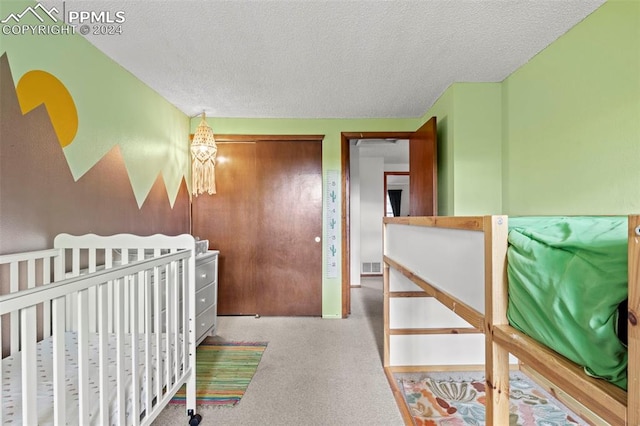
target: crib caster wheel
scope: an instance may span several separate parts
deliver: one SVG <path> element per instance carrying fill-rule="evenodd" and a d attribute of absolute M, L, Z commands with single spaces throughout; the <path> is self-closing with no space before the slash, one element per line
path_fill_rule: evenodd
<path fill-rule="evenodd" d="M 189 413 L 190 418 L 189 422 L 189 426 L 195 426 L 199 425 L 202 419 L 202 416 L 199 414 L 194 414 L 193 410 L 189 410 L 188 415 Z"/>

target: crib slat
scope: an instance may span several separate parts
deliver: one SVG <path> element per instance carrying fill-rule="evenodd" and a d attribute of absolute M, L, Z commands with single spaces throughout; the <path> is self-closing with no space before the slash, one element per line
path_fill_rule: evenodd
<path fill-rule="evenodd" d="M 88 249 L 88 272 L 91 273 L 96 271 L 97 269 L 97 252 L 96 248 L 93 248 L 93 247 Z"/>
<path fill-rule="evenodd" d="M 34 258 L 32 258 L 27 260 L 27 267 L 26 271 L 27 279 L 27 288 L 34 288 L 36 285 L 36 262 Z M 36 334 L 37 332 L 37 324 L 36 326 Z"/>
<path fill-rule="evenodd" d="M 93 313 L 89 317 L 89 332 L 96 332 L 97 328 L 97 318 L 95 314 L 93 314 L 97 312 L 96 287 L 92 287 L 88 289 L 88 300 L 90 312 Z M 92 273 L 96 271 L 96 248 L 88 248 L 88 273 Z"/>
<path fill-rule="evenodd" d="M 117 349 L 116 357 L 117 395 L 118 419 L 117 424 L 126 424 L 125 398 L 126 397 L 124 366 L 124 338 L 124 311 L 123 307 L 124 299 L 124 279 L 119 279 L 114 281 L 115 289 L 115 312 L 117 327 L 116 329 Z"/>
<path fill-rule="evenodd" d="M 67 330 L 76 330 L 76 316 L 77 310 L 75 309 L 77 305 L 77 293 L 74 293 L 67 296 L 68 303 L 70 308 L 66 310 L 67 318 Z M 74 247 L 71 251 L 72 255 L 71 276 L 75 277 L 80 274 L 80 249 Z"/>
<path fill-rule="evenodd" d="M 144 274 L 144 287 L 145 291 L 144 295 L 145 333 L 144 339 L 145 349 L 145 362 L 144 366 L 145 372 L 145 378 L 144 389 L 146 398 L 145 399 L 145 412 L 148 416 L 151 411 L 153 390 L 152 387 L 152 376 L 153 372 L 151 368 L 152 362 L 152 353 L 151 349 L 152 339 L 152 317 L 151 313 L 152 306 L 151 291 L 152 293 L 151 278 L 151 273 L 147 270 Z"/>
<path fill-rule="evenodd" d="M 108 329 L 109 333 L 115 333 L 115 321 L 113 313 L 114 305 L 113 301 L 114 299 L 113 289 L 114 285 L 113 281 L 109 281 L 107 284 L 108 304 L 109 308 L 108 313 Z M 105 268 L 110 269 L 113 265 L 113 250 L 105 250 Z"/>
<path fill-rule="evenodd" d="M 59 281 L 64 279 L 65 277 L 64 260 L 65 262 L 65 249 L 59 248 L 61 249 L 56 249 L 57 254 L 53 255 L 54 259 L 54 281 Z"/>
<path fill-rule="evenodd" d="M 172 315 L 173 323 L 173 327 L 171 335 L 173 346 L 173 361 L 172 365 L 174 370 L 173 373 L 173 377 L 176 378 L 180 377 L 179 359 L 180 341 L 179 343 L 180 329 L 179 325 L 180 323 L 179 307 L 180 303 L 180 285 L 178 273 L 178 266 L 179 262 L 172 262 L 171 266 L 173 278 L 173 301 Z"/>
<path fill-rule="evenodd" d="M 100 411 L 99 424 L 104 425 L 109 424 L 109 394 L 108 368 L 109 368 L 108 359 L 108 293 L 107 295 L 108 284 L 101 284 L 98 289 L 97 295 L 98 299 L 98 316 L 99 350 L 99 375 Z"/>
<path fill-rule="evenodd" d="M 160 267 L 155 267 L 154 270 L 153 284 L 154 292 L 154 318 L 155 322 L 154 327 L 154 333 L 156 341 L 155 353 L 156 361 L 156 366 L 154 370 L 155 388 L 155 394 L 159 400 L 162 394 L 163 381 L 163 377 L 162 373 L 163 369 L 162 344 L 161 338 L 162 334 L 161 289 L 162 281 L 160 278 Z"/>
<path fill-rule="evenodd" d="M 73 248 L 72 251 L 72 272 L 73 276 L 78 276 L 80 273 L 80 249 L 78 248 Z"/>
<path fill-rule="evenodd" d="M 65 333 L 65 321 L 66 319 L 65 296 L 54 299 L 52 302 L 52 334 L 53 348 L 52 352 L 53 360 L 53 380 L 54 402 L 54 425 L 62 425 L 66 424 L 66 403 L 65 380 L 65 343 L 64 339 Z"/>
<path fill-rule="evenodd" d="M 171 308 L 171 303 L 170 299 L 171 295 L 171 287 L 173 284 L 173 276 L 169 268 L 169 264 L 165 268 L 165 300 L 164 305 L 166 312 L 166 319 L 165 323 L 166 335 L 166 340 L 165 355 L 166 365 L 165 369 L 167 390 L 170 387 L 172 371 L 171 337 L 170 333 L 171 331 L 173 310 Z"/>
<path fill-rule="evenodd" d="M 145 271 L 141 271 L 137 274 L 138 278 L 138 284 L 137 288 L 138 296 L 139 303 L 144 303 L 144 298 L 145 286 L 143 285 L 145 277 Z M 144 309 L 142 304 L 136 310 L 138 317 L 138 322 L 139 326 L 144 328 L 145 320 L 145 314 Z M 145 249 L 139 249 L 138 251 L 137 260 L 139 261 L 144 260 L 145 256 Z M 140 332 L 144 332 L 141 327 Z"/>
<path fill-rule="evenodd" d="M 128 309 L 123 310 L 124 318 L 124 330 L 130 330 L 130 314 Z M 128 264 L 129 262 L 129 249 L 122 249 L 122 258 L 121 260 L 123 265 Z M 124 306 L 130 306 L 129 301 L 130 296 L 128 291 L 124 291 Z M 125 287 L 128 288 L 128 279 L 124 279 Z"/>
<path fill-rule="evenodd" d="M 90 412 L 89 389 L 89 382 L 88 378 L 89 374 L 89 317 L 88 311 L 89 305 L 88 290 L 84 290 L 77 293 L 78 339 L 78 391 L 79 413 L 79 424 L 89 424 Z"/>
<path fill-rule="evenodd" d="M 19 311 L 14 311 L 10 313 L 10 348 L 11 354 L 17 353 L 20 349 L 19 331 L 20 329 L 19 322 Z M 19 291 L 19 261 L 10 262 L 10 292 L 13 293 Z"/>
<path fill-rule="evenodd" d="M 50 320 L 51 310 L 51 301 L 46 301 L 48 302 L 43 303 L 43 337 L 45 338 L 51 336 L 51 324 Z M 43 259 L 42 272 L 43 276 L 42 277 L 43 282 L 41 284 L 46 285 L 51 282 L 51 257 L 47 257 Z"/>
<path fill-rule="evenodd" d="M 27 262 L 27 288 L 34 288 L 36 285 L 36 270 L 35 259 L 29 259 Z"/>
<path fill-rule="evenodd" d="M 22 384 L 22 420 L 26 425 L 37 424 L 37 411 L 29 407 L 35 407 L 37 402 L 37 370 L 36 343 L 37 339 L 36 332 L 37 325 L 36 320 L 36 306 L 25 308 L 20 311 L 21 321 L 21 336 Z"/>
<path fill-rule="evenodd" d="M 131 328 L 130 332 L 131 338 L 131 360 L 132 394 L 131 398 L 132 408 L 132 423 L 134 426 L 140 424 L 140 416 L 136 414 L 140 412 L 140 396 L 139 375 L 140 369 L 139 365 L 138 316 L 136 313 L 138 306 L 138 274 L 128 277 L 131 282 L 130 291 L 131 297 L 130 304 L 127 308 L 131 313 Z"/>
<path fill-rule="evenodd" d="M 188 362 L 189 338 L 189 326 L 188 322 L 189 318 L 188 312 L 191 301 L 190 301 L 188 284 L 189 280 L 189 273 L 188 262 L 184 261 L 182 263 L 182 292 L 183 296 L 182 313 L 183 318 L 182 325 L 182 340 L 183 346 L 180 360 L 183 367 L 183 371 L 186 371 L 188 367 L 187 360 Z"/>

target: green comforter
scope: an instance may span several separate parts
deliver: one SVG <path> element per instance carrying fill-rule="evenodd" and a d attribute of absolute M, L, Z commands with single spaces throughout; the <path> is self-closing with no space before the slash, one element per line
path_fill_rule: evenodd
<path fill-rule="evenodd" d="M 627 349 L 617 336 L 618 305 L 627 298 L 627 217 L 524 217 L 509 219 L 508 275 L 509 287 L 508 319 L 511 325 L 585 368 L 587 374 L 607 380 L 626 390 Z"/>

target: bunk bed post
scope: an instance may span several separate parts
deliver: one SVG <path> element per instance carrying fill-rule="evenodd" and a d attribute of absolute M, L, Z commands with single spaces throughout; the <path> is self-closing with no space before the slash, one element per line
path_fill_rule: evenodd
<path fill-rule="evenodd" d="M 485 251 L 485 362 L 486 408 L 486 425 L 508 424 L 509 412 L 509 352 L 493 341 L 493 334 L 494 326 L 508 324 L 506 313 L 508 300 L 507 293 L 506 264 L 508 224 L 508 216 L 484 216 L 483 223 Z"/>
<path fill-rule="evenodd" d="M 627 402 L 627 417 L 629 425 L 640 425 L 640 326 L 637 324 L 640 319 L 640 215 L 630 215 L 628 220 L 629 226 L 628 251 L 628 367 L 627 371 L 628 379 Z"/>

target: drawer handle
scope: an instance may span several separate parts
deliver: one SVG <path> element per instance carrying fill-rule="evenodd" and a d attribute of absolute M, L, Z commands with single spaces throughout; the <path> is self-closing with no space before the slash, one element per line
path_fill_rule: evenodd
<path fill-rule="evenodd" d="M 206 298 L 203 298 L 199 300 L 203 303 L 206 302 Z"/>
<path fill-rule="evenodd" d="M 202 275 L 201 273 L 201 278 L 206 278 L 207 277 L 207 273 L 203 273 Z"/>

